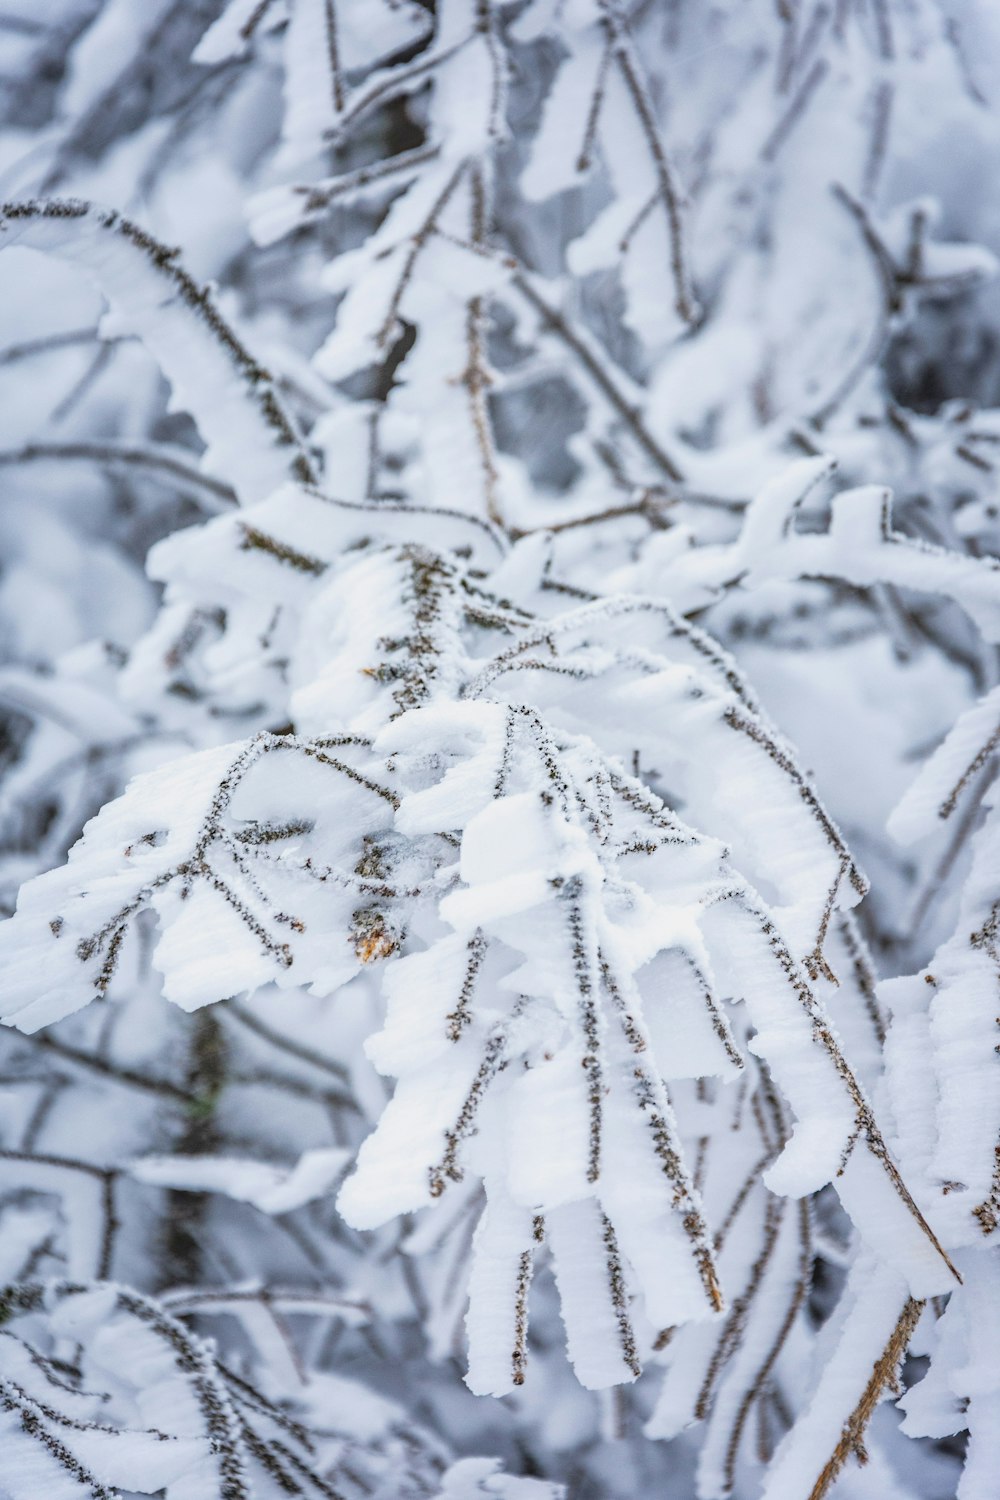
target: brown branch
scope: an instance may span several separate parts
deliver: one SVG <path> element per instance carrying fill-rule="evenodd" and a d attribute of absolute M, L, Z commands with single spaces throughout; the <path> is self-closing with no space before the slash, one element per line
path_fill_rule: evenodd
<path fill-rule="evenodd" d="M 960 855 L 966 847 L 980 813 L 983 798 L 993 781 L 994 767 L 988 766 L 979 779 L 978 784 L 962 816 L 954 827 L 948 844 L 923 888 L 914 903 L 906 930 L 907 941 L 913 941 L 919 933 L 930 908 L 943 886 Z M 938 816 L 948 816 L 940 811 Z"/>
<path fill-rule="evenodd" d="M 123 1065 L 118 1065 L 68 1044 L 45 1031 L 23 1039 L 70 1063 L 135 1090 L 167 1098 L 190 1107 L 199 1103 L 195 1095 L 168 1080 L 152 1076 Z"/>
<path fill-rule="evenodd" d="M 293 193 L 304 197 L 302 212 L 304 217 L 319 213 L 338 198 L 390 179 L 400 173 L 404 174 L 434 159 L 439 155 L 440 146 L 429 144 L 396 154 L 376 163 L 309 185 L 298 185 L 290 189 Z"/>
<path fill-rule="evenodd" d="M 554 535 L 570 530 L 603 523 L 633 516 L 639 516 L 646 520 L 653 529 L 662 529 L 666 524 L 661 513 L 669 506 L 677 503 L 679 497 L 654 498 L 654 491 L 646 490 L 638 503 L 610 507 L 600 512 L 571 518 L 531 529 L 511 528 L 508 533 L 514 540 L 538 532 L 547 532 Z"/>
<path fill-rule="evenodd" d="M 0 1161 L 28 1163 L 76 1172 L 91 1177 L 99 1184 L 102 1228 L 95 1275 L 102 1280 L 110 1276 L 114 1247 L 114 1235 L 120 1224 L 116 1215 L 115 1186 L 121 1172 L 115 1167 L 101 1167 L 84 1160 L 43 1153 L 0 1148 Z"/>
<path fill-rule="evenodd" d="M 466 326 L 467 362 L 461 378 L 468 396 L 471 420 L 482 468 L 486 515 L 491 522 L 499 526 L 503 524 L 497 490 L 499 476 L 487 395 L 491 380 L 486 358 L 485 337 L 485 303 L 483 297 L 475 296 L 467 303 Z M 488 210 L 485 177 L 478 164 L 470 173 L 471 203 L 471 241 L 474 248 L 486 248 Z"/>
<path fill-rule="evenodd" d="M 240 38 L 245 41 L 249 41 L 272 4 L 274 0 L 258 0 L 258 3 L 241 27 L 239 33 Z"/>
<path fill-rule="evenodd" d="M 328 1073 L 341 1082 L 346 1082 L 349 1076 L 348 1069 L 343 1065 L 315 1051 L 311 1048 L 268 1026 L 235 1001 L 231 999 L 222 1011 L 224 1015 L 231 1016 L 269 1045 L 278 1048 L 301 1061 Z"/>
<path fill-rule="evenodd" d="M 689 326 L 697 321 L 700 311 L 693 290 L 687 261 L 682 210 L 682 196 L 673 167 L 662 144 L 651 102 L 625 21 L 614 0 L 603 0 L 602 6 L 604 22 L 618 68 L 629 94 L 647 144 L 658 186 L 658 196 L 663 203 L 667 219 L 670 244 L 670 259 L 675 291 L 675 308 L 680 318 Z"/>
<path fill-rule="evenodd" d="M 338 114 L 342 112 L 344 105 L 344 87 L 339 45 L 337 20 L 334 0 L 324 0 L 324 19 L 334 108 Z"/>
<path fill-rule="evenodd" d="M 867 1426 L 884 1391 L 895 1386 L 899 1367 L 924 1306 L 923 1302 L 908 1298 L 886 1345 L 873 1367 L 871 1375 L 858 1402 L 844 1426 L 840 1441 L 818 1477 L 809 1496 L 809 1500 L 823 1500 L 853 1452 L 863 1464 L 866 1460 L 863 1439 Z"/>
<path fill-rule="evenodd" d="M 874 118 L 870 145 L 863 176 L 863 195 L 870 201 L 875 195 L 887 152 L 894 94 L 893 85 L 884 79 L 877 84 L 874 96 Z"/>
<path fill-rule="evenodd" d="M 87 327 L 39 337 L 8 346 L 0 352 L 0 366 L 19 362 L 23 360 L 66 348 L 83 346 L 92 343 L 97 335 L 95 327 Z"/>
<path fill-rule="evenodd" d="M 638 408 L 631 403 L 612 377 L 603 367 L 582 335 L 570 325 L 565 315 L 540 294 L 523 271 L 512 276 L 512 284 L 542 318 L 545 328 L 560 338 L 576 357 L 588 375 L 616 413 L 627 425 L 636 442 L 662 473 L 675 485 L 683 482 L 683 475 L 679 467 L 649 431 Z"/>
<path fill-rule="evenodd" d="M 577 171 L 582 173 L 589 168 L 601 109 L 603 103 L 607 74 L 611 59 L 611 48 L 609 43 L 605 48 L 602 54 L 594 89 L 588 109 L 583 139 L 577 159 L 576 166 Z"/>
<path fill-rule="evenodd" d="M 813 96 L 829 71 L 829 63 L 821 58 L 814 63 L 791 99 L 787 109 L 778 121 L 762 147 L 761 156 L 770 165 L 774 161 L 798 122 L 806 111 Z"/>
<path fill-rule="evenodd" d="M 463 159 L 458 163 L 435 200 L 423 222 L 411 237 L 410 247 L 389 303 L 385 318 L 378 333 L 376 342 L 380 348 L 384 348 L 396 329 L 401 301 L 410 283 L 418 259 L 435 228 L 438 220 L 454 193 L 469 165 L 468 159 Z"/>
<path fill-rule="evenodd" d="M 922 1232 L 954 1277 L 957 1284 L 962 1284 L 962 1277 L 908 1189 L 887 1146 L 868 1100 L 844 1055 L 823 1008 L 811 991 L 792 955 L 767 912 L 760 907 L 753 893 L 743 887 L 722 888 L 711 899 L 712 904 L 731 900 L 754 922 L 767 942 L 774 960 L 810 1020 L 813 1041 L 826 1052 L 855 1109 L 855 1125 L 841 1169 L 845 1166 L 850 1151 L 860 1139 L 884 1171 L 890 1184 Z"/>
<path fill-rule="evenodd" d="M 744 1396 L 736 1416 L 727 1447 L 725 1466 L 725 1482 L 730 1489 L 734 1485 L 736 1461 L 745 1424 L 752 1408 L 756 1403 L 759 1412 L 763 1412 L 764 1399 L 769 1392 L 769 1379 L 774 1366 L 789 1335 L 807 1295 L 811 1279 L 813 1256 L 809 1199 L 800 1199 L 798 1205 L 798 1215 L 801 1250 L 798 1275 L 781 1325 L 765 1357 Z"/>
<path fill-rule="evenodd" d="M 195 455 L 188 464 L 170 452 L 153 446 L 108 442 L 96 443 L 78 441 L 68 443 L 32 442 L 19 449 L 0 451 L 0 467 L 18 466 L 38 462 L 72 460 L 90 461 L 100 465 L 146 468 L 180 480 L 229 504 L 235 504 L 237 497 L 230 486 L 199 471 L 195 466 Z"/>

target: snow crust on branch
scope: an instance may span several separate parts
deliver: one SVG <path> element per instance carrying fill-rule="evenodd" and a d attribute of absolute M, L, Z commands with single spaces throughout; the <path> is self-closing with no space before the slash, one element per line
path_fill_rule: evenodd
<path fill-rule="evenodd" d="M 16 513 L 0 574 L 2 828 L 12 917 L 1 924 L 0 1413 L 14 1498 L 166 1492 L 167 1500 L 305 1495 L 537 1500 L 683 1487 L 694 1495 L 914 1500 L 917 1461 L 875 1408 L 903 1389 L 904 1432 L 929 1442 L 970 1431 L 960 1500 L 991 1500 L 996 1468 L 997 984 L 996 643 L 1000 638 L 995 411 L 954 397 L 962 381 L 987 394 L 994 320 L 975 299 L 1000 246 L 968 180 L 1000 151 L 1000 133 L 977 78 L 1000 45 L 986 17 L 937 5 L 713 7 L 387 0 L 160 0 L 138 21 L 122 0 L 70 0 L 28 27 L 1 145 L 9 168 L 0 244 L 26 246 L 59 315 L 0 347 L 12 431 L 0 457 Z M 50 260 L 80 264 L 109 310 L 60 279 Z"/>

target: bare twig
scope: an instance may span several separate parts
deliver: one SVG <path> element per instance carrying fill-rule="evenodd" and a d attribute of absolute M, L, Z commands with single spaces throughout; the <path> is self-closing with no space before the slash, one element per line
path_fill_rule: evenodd
<path fill-rule="evenodd" d="M 50 461 L 85 461 L 113 468 L 140 468 L 173 478 L 199 491 L 203 503 L 208 502 L 211 509 L 218 510 L 224 507 L 211 502 L 219 501 L 227 505 L 236 503 L 236 495 L 230 486 L 203 473 L 195 467 L 194 455 L 190 463 L 170 450 L 150 445 L 106 442 L 98 443 L 77 441 L 64 443 L 46 442 L 32 442 L 19 449 L 0 451 L 0 467 L 11 467 Z"/>
<path fill-rule="evenodd" d="M 611 50 L 636 113 L 652 162 L 658 185 L 658 194 L 666 212 L 670 242 L 671 270 L 674 282 L 675 308 L 680 318 L 689 325 L 697 322 L 700 312 L 693 290 L 688 263 L 682 209 L 682 196 L 675 172 L 664 148 L 657 126 L 652 104 L 626 23 L 616 0 L 602 0 L 601 8 Z"/>

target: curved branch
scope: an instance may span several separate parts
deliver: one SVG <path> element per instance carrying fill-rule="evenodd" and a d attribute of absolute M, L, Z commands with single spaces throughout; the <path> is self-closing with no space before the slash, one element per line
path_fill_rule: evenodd
<path fill-rule="evenodd" d="M 231 475 L 242 500 L 260 499 L 289 478 L 315 483 L 315 468 L 279 395 L 274 377 L 254 356 L 219 311 L 210 290 L 199 285 L 178 261 L 178 250 L 165 245 L 126 216 L 82 200 L 45 198 L 0 205 L 0 245 L 18 242 L 79 262 L 90 274 L 114 308 L 118 328 L 140 337 L 172 386 L 178 404 L 191 413 L 207 446 L 206 461 L 211 469 Z"/>

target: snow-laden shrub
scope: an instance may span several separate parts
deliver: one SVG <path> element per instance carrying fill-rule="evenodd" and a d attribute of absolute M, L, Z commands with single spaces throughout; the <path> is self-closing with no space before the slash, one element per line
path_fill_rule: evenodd
<path fill-rule="evenodd" d="M 993 182 L 1000 132 L 987 92 L 1000 41 L 988 7 L 573 3 L 55 0 L 10 25 L 0 265 L 11 268 L 0 366 L 12 515 L 1 580 L 5 885 L 18 909 L 1 928 L 0 1265 L 5 1492 L 54 1494 L 508 1496 L 760 1495 L 991 1496 L 996 1455 L 996 946 L 994 773 L 1000 588 L 988 357 L 997 332 L 977 288 L 993 274 L 1000 231 L 969 185 Z"/>

